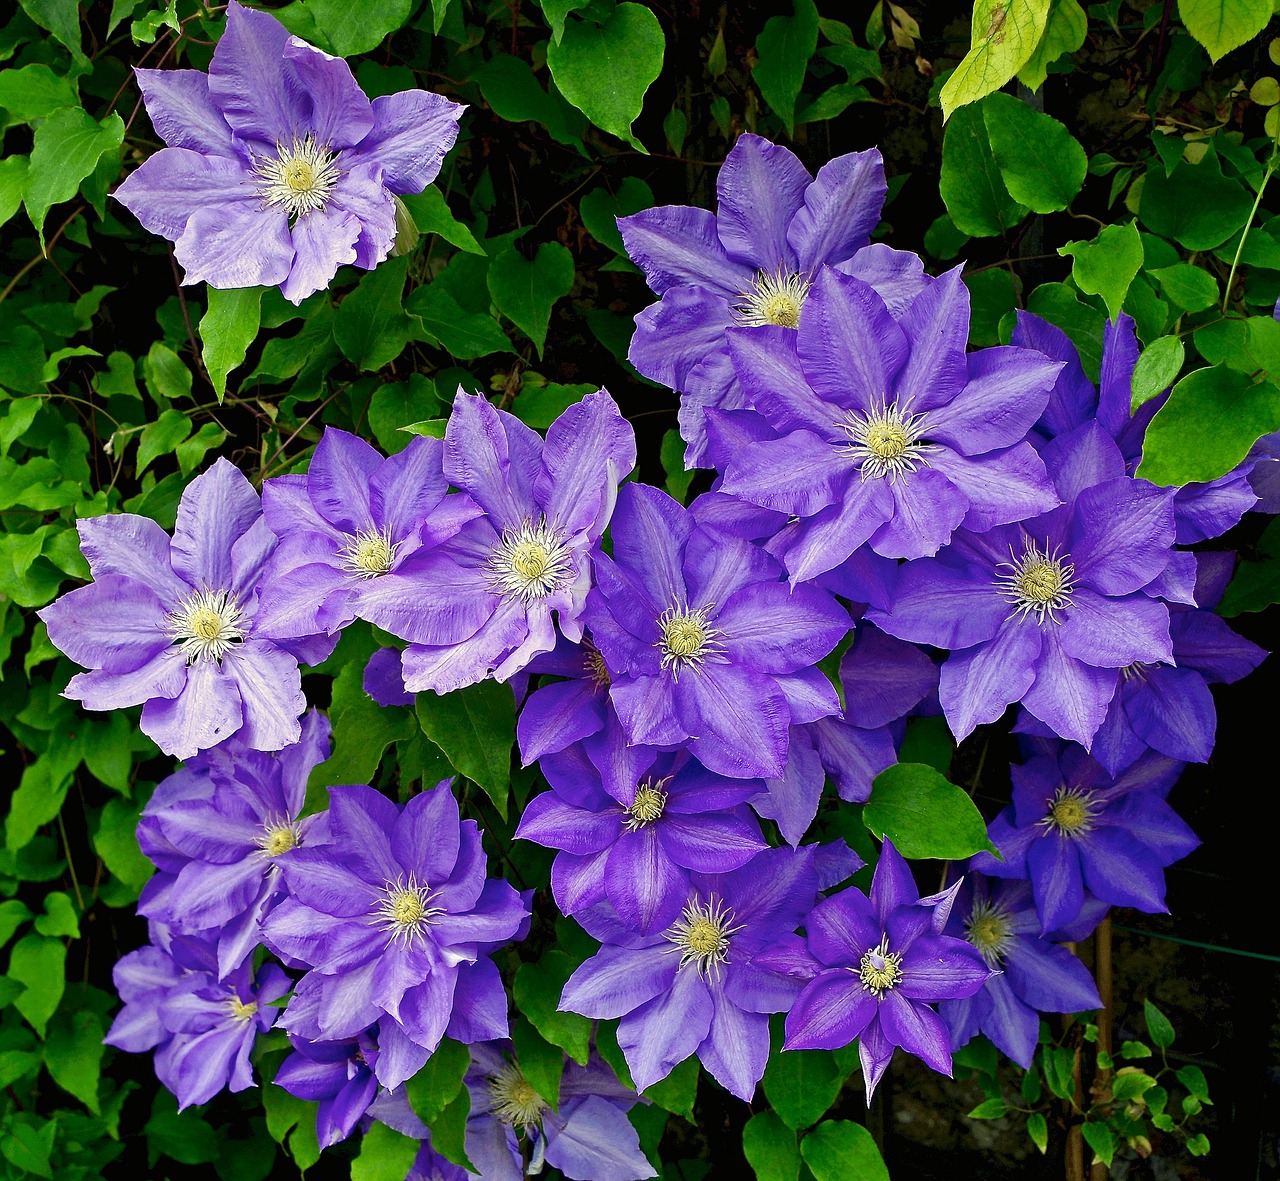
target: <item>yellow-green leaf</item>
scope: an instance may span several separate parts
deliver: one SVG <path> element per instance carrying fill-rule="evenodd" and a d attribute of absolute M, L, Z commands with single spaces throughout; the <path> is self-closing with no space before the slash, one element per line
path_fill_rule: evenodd
<path fill-rule="evenodd" d="M 940 98 L 945 121 L 955 109 L 976 101 L 1007 83 L 1030 59 L 1045 31 L 1049 15 L 1050 0 L 977 0 L 973 9 L 971 47 L 942 88 Z"/>

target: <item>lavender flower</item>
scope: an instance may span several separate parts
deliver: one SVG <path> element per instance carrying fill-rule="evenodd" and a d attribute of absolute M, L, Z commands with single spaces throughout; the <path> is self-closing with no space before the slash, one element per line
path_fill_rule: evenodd
<path fill-rule="evenodd" d="M 327 285 L 343 263 L 371 269 L 387 258 L 396 236 L 397 194 L 418 193 L 436 177 L 444 156 L 456 139 L 461 106 L 419 89 L 368 100 L 345 63 L 292 36 L 273 16 L 230 1 L 226 29 L 214 52 L 208 75 L 192 70 L 139 70 L 135 73 L 154 127 L 167 145 L 127 178 L 114 194 L 148 230 L 176 243 L 175 258 L 186 269 L 185 283 L 205 281 L 217 289 L 277 285 L 294 304 Z"/>
<path fill-rule="evenodd" d="M 797 329 L 730 330 L 727 342 L 737 376 L 751 406 L 766 419 L 775 435 L 725 450 L 712 446 L 708 455 L 724 471 L 720 490 L 795 518 L 769 548 L 783 557 L 793 583 L 808 580 L 840 564 L 863 543 L 887 558 L 914 558 L 934 554 L 960 524 L 977 532 L 1042 513 L 1058 502 L 1041 461 L 1024 437 L 1043 409 L 1059 365 L 1028 349 L 997 348 L 966 355 L 969 299 L 958 268 L 933 281 L 895 320 L 872 286 L 828 268 L 818 273 Z"/>
<path fill-rule="evenodd" d="M 790 589 L 779 580 L 780 568 L 759 546 L 698 527 L 692 513 L 655 488 L 630 483 L 621 490 L 612 529 L 615 558 L 596 557 L 596 586 L 588 600 L 586 621 L 612 675 L 610 696 L 630 742 L 654 746 L 685 744 L 702 764 L 719 774 L 742 778 L 780 778 L 786 765 L 790 727 L 838 712 L 835 690 L 814 665 L 840 641 L 851 622 L 832 595 L 811 585 Z"/>
<path fill-rule="evenodd" d="M 351 1039 L 329 1042 L 312 1042 L 291 1034 L 290 1039 L 294 1051 L 281 1064 L 273 1081 L 295 1097 L 318 1102 L 316 1121 L 318 1144 L 322 1149 L 347 1138 L 375 1098 L 379 1086 L 373 1070 L 379 1050 L 372 1030 L 363 1032 Z"/>
<path fill-rule="evenodd" d="M 677 919 L 688 895 L 690 872 L 719 873 L 737 869 L 767 847 L 757 822 L 744 804 L 760 786 L 752 781 L 726 780 L 706 770 L 686 753 L 664 754 L 644 746 L 628 745 L 617 719 L 610 719 L 602 731 L 558 754 L 543 756 L 540 766 L 553 790 L 535 797 L 527 807 L 515 835 L 561 850 L 552 867 L 552 887 L 558 906 L 568 915 L 607 899 L 626 926 L 646 935 L 670 926 Z"/>
<path fill-rule="evenodd" d="M 565 678 L 542 684 L 525 701 L 518 718 L 516 734 L 523 765 L 528 765 L 547 754 L 562 751 L 571 744 L 598 733 L 613 715 L 608 693 L 611 677 L 603 656 L 589 636 L 584 635 L 580 643 L 573 643 L 559 636 L 553 651 L 536 656 L 527 667 L 527 672 Z"/>
<path fill-rule="evenodd" d="M 487 879 L 479 831 L 473 821 L 461 821 L 447 781 L 399 807 L 368 786 L 332 787 L 329 817 L 331 845 L 299 848 L 280 864 L 291 894 L 263 922 L 263 941 L 289 964 L 312 969 L 300 982 L 283 1020 L 285 1029 L 313 1042 L 351 1039 L 382 1019 L 376 1075 L 385 1086 L 394 1087 L 418 1070 L 445 1034 L 465 1042 L 507 1035 L 506 999 L 497 971 L 487 953 L 517 935 L 528 913 L 527 905 L 507 882 Z"/>
<path fill-rule="evenodd" d="M 803 951 L 793 940 L 760 957 L 760 962 L 809 979 L 786 1016 L 784 1049 L 838 1049 L 857 1038 L 868 1103 L 897 1046 L 902 1048 L 939 1073 L 951 1076 L 951 1040 L 945 1024 L 928 1003 L 974 995 L 992 973 L 978 951 L 963 940 L 942 934 L 951 910 L 955 891 L 921 900 L 906 861 L 886 839 L 873 878 L 870 897 L 853 887 L 819 903 L 803 921 L 806 933 Z"/>
<path fill-rule="evenodd" d="M 726 331 L 733 326 L 796 328 L 814 276 L 823 264 L 834 264 L 874 285 L 889 303 L 899 307 L 927 283 L 918 257 L 869 242 L 887 190 L 880 154 L 875 150 L 844 155 L 827 162 L 814 179 L 791 151 L 750 134 L 739 136 L 717 177 L 718 214 L 687 206 L 658 206 L 618 221 L 628 251 L 662 301 L 638 314 L 629 357 L 640 373 L 682 392 L 679 429 L 689 445 L 686 464 L 705 467 L 705 407 L 737 408 L 745 404 L 726 351 Z"/>
<path fill-rule="evenodd" d="M 1013 768 L 1013 801 L 989 826 L 990 839 L 1002 851 L 1002 862 L 987 854 L 977 854 L 970 864 L 981 873 L 1000 878 L 1029 878 L 1042 931 L 1049 932 L 1073 923 L 1085 904 L 1085 886 L 1093 896 L 1112 905 L 1131 906 L 1150 913 L 1166 911 L 1164 868 L 1191 852 L 1201 842 L 1164 800 L 1183 764 L 1151 752 L 1141 757 L 1119 776 L 1114 778 L 1078 747 L 1060 743 L 1056 754 L 1041 755 Z"/>
<path fill-rule="evenodd" d="M 237 737 L 195 757 L 183 770 L 160 784 L 145 808 L 138 832 L 141 849 L 166 871 L 149 881 L 139 902 L 138 911 L 188 935 L 217 929 L 217 958 L 220 977 L 239 966 L 259 942 L 259 923 L 285 893 L 278 865 L 295 847 L 326 837 L 323 819 L 313 816 L 300 819 L 310 770 L 328 757 L 330 729 L 327 719 L 313 709 L 305 717 L 300 741 L 275 755 L 249 750 Z"/>
<path fill-rule="evenodd" d="M 409 557 L 396 572 L 372 581 L 363 598 L 363 617 L 411 643 L 401 657 L 405 687 L 413 693 L 429 688 L 441 694 L 491 675 L 502 682 L 521 670 L 534 655 L 552 650 L 556 638 L 552 612 L 569 640 L 581 639 L 583 603 L 591 583 L 591 553 L 609 521 L 618 480 L 635 465 L 635 444 L 631 429 L 603 389 L 567 409 L 548 430 L 546 441 L 511 415 L 496 409 L 483 397 L 458 391 L 445 437 L 444 474 L 481 506 L 485 515 L 466 524 L 449 539 Z"/>
<path fill-rule="evenodd" d="M 236 734 L 252 750 L 278 750 L 299 740 L 298 716 L 305 707 L 297 661 L 319 662 L 333 646 L 328 640 L 274 644 L 256 633 L 258 584 L 276 540 L 262 518 L 259 497 L 247 479 L 225 459 L 220 459 L 182 493 L 172 540 L 150 518 L 118 513 L 80 521 L 77 528 L 95 581 L 63 596 L 39 613 L 55 646 L 91 671 L 73 676 L 64 694 L 94 710 L 113 710 L 143 703 L 141 728 L 165 753 L 185 759 Z"/>
<path fill-rule="evenodd" d="M 1126 476 L 1121 452 L 1099 424 L 1089 423 L 1049 443 L 1043 453 L 1064 505 L 1039 518 L 981 533 L 958 531 L 952 544 L 937 557 L 909 563 L 901 570 L 891 609 L 870 608 L 866 617 L 899 638 L 953 649 L 940 674 L 940 700 L 954 735 L 962 739 L 981 723 L 996 720 L 1014 700 L 1062 736 L 1088 747 L 1104 718 L 1126 665 L 1171 661 L 1168 607 L 1154 595 L 1190 597 L 1190 587 L 1183 587 L 1181 558 L 1194 563 L 1190 556 L 1173 552 L 1172 492 Z"/>
<path fill-rule="evenodd" d="M 1002 1051 L 1025 1069 L 1030 1069 L 1038 1038 L 1041 1012 L 1066 1013 L 1086 1012 L 1102 1006 L 1090 973 L 1074 955 L 1040 933 L 1041 926 L 1033 904 L 1030 884 L 1024 881 L 991 882 L 980 874 L 969 874 L 956 897 L 946 932 L 966 938 L 981 954 L 994 973 L 978 992 L 968 997 L 943 1001 L 938 1010 L 951 1032 L 953 1048 L 958 1048 L 982 1032 Z M 1053 932 L 1053 939 L 1082 939 L 1087 931 Z"/>
<path fill-rule="evenodd" d="M 254 1085 L 249 1057 L 256 1034 L 273 1028 L 280 1010 L 270 1004 L 288 992 L 290 981 L 277 965 L 267 963 L 256 978 L 247 960 L 222 981 L 218 978 L 214 945 L 200 939 L 174 935 L 155 923 L 150 926 L 153 943 L 121 958 L 112 975 L 124 1005 L 103 1041 L 131 1053 L 155 1049 L 155 1072 L 161 1083 L 177 1096 L 179 1109 L 205 1103 L 225 1087 L 235 1093 Z"/>
<path fill-rule="evenodd" d="M 820 886 L 817 848 L 810 844 L 799 849 L 779 848 L 760 853 L 742 868 L 723 875 L 692 874 L 692 886 L 680 918 L 661 934 L 642 937 L 623 928 L 605 907 L 581 914 L 580 921 L 605 946 L 576 970 L 565 986 L 559 1008 L 597 1019 L 622 1018 L 617 1037 L 636 1085 L 642 1090 L 664 1077 L 692 1053 L 732 1094 L 749 1101 L 764 1070 L 769 1055 L 768 1014 L 789 1009 L 802 982 L 756 964 L 766 951 L 791 934 L 812 908 Z"/>

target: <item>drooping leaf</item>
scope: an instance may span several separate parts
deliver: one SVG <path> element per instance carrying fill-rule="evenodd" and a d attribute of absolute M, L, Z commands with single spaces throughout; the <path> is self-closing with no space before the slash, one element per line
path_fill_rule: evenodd
<path fill-rule="evenodd" d="M 753 78 L 765 100 L 783 122 L 790 135 L 794 130 L 796 100 L 803 85 L 809 62 L 817 49 L 818 13 L 813 0 L 793 0 L 793 16 L 773 16 L 768 19 L 756 42 L 757 62 L 753 69 Z"/>
<path fill-rule="evenodd" d="M 997 236 L 1007 231 L 1025 216 L 1028 209 L 1013 199 L 1007 188 L 995 159 L 981 110 L 976 107 L 963 107 L 949 120 L 944 135 L 940 182 L 940 193 L 957 230 L 973 237 Z"/>
<path fill-rule="evenodd" d="M 1129 223 L 1104 227 L 1093 241 L 1071 242 L 1059 248 L 1059 254 L 1072 256 L 1072 279 L 1085 294 L 1101 295 L 1113 320 L 1120 315 L 1126 295 L 1143 262 L 1143 248 L 1136 224 Z"/>
<path fill-rule="evenodd" d="M 862 1125 L 843 1120 L 823 1122 L 801 1141 L 801 1154 L 817 1181 L 847 1181 L 855 1177 L 860 1181 L 889 1181 L 889 1174 L 879 1150 L 870 1132 Z"/>
<path fill-rule="evenodd" d="M 1088 19 L 1084 10 L 1076 0 L 1054 0 L 1044 32 L 1027 63 L 1017 71 L 1018 80 L 1034 92 L 1044 83 L 1050 68 L 1065 54 L 1075 53 L 1083 44 L 1088 30 Z"/>
<path fill-rule="evenodd" d="M 93 119 L 80 107 L 65 107 L 53 112 L 36 130 L 29 162 L 24 201 L 43 248 L 45 219 L 51 207 L 74 197 L 83 181 L 92 174 L 103 154 L 119 149 L 123 141 L 124 123 L 119 114 L 111 113 L 100 122 Z"/>
<path fill-rule="evenodd" d="M 208 309 L 199 324 L 203 361 L 220 402 L 225 394 L 228 374 L 244 362 L 248 349 L 258 334 L 260 323 L 262 288 L 244 288 L 221 290 L 210 287 L 208 291 Z"/>

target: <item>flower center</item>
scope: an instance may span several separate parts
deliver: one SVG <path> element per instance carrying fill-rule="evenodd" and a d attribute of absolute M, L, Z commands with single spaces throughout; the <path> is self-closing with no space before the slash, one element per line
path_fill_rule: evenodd
<path fill-rule="evenodd" d="M 226 1001 L 226 1006 L 229 1010 L 234 1020 L 241 1022 L 247 1022 L 252 1019 L 258 1010 L 257 1001 L 243 1002 L 237 997 L 233 997 Z"/>
<path fill-rule="evenodd" d="M 509 599 L 519 599 L 527 605 L 564 587 L 573 576 L 573 563 L 562 536 L 543 519 L 537 526 L 527 519 L 518 529 L 503 532 L 499 546 L 488 560 L 489 582 L 494 592 Z"/>
<path fill-rule="evenodd" d="M 670 776 L 654 783 L 648 778 L 638 785 L 633 803 L 625 809 L 628 819 L 625 823 L 626 828 L 633 832 L 661 818 L 669 794 L 661 788 L 670 781 Z"/>
<path fill-rule="evenodd" d="M 414 875 L 410 874 L 407 880 L 402 879 L 386 884 L 371 912 L 377 926 L 388 933 L 388 944 L 397 940 L 406 944 L 425 939 L 425 928 L 431 925 L 435 918 L 445 913 L 443 908 L 432 905 L 436 893 L 427 885 L 418 883 Z"/>
<path fill-rule="evenodd" d="M 489 1078 L 488 1087 L 494 1103 L 493 1113 L 501 1122 L 527 1130 L 536 1125 L 549 1107 L 516 1066 L 508 1064 L 496 1076 Z"/>
<path fill-rule="evenodd" d="M 966 938 L 981 954 L 990 968 L 998 968 L 1012 941 L 1012 933 L 1008 911 L 1003 907 L 988 900 L 975 900 L 971 913 L 965 924 Z"/>
<path fill-rule="evenodd" d="M 1057 613 L 1071 606 L 1074 587 L 1074 565 L 1066 558 L 1061 556 L 1058 546 L 1051 551 L 1047 540 L 1043 551 L 1033 542 L 1028 541 L 1022 559 L 1016 558 L 1011 549 L 1011 561 L 999 564 L 997 569 L 1007 568 L 1010 573 L 998 575 L 995 584 L 1004 598 L 1013 608 L 1011 614 L 1023 617 L 1034 614 L 1041 625 L 1047 620 L 1055 624 L 1060 622 Z"/>
<path fill-rule="evenodd" d="M 857 972 L 864 987 L 873 993 L 878 1001 L 885 992 L 897 986 L 902 979 L 901 956 L 897 953 L 889 952 L 887 948 L 887 936 L 885 936 L 878 947 L 868 951 L 862 956 Z"/>
<path fill-rule="evenodd" d="M 298 826 L 282 819 L 268 819 L 263 826 L 263 833 L 258 839 L 258 847 L 265 856 L 272 858 L 279 856 L 301 844 L 301 832 Z"/>
<path fill-rule="evenodd" d="M 772 273 L 758 272 L 750 291 L 742 293 L 741 302 L 733 307 L 740 324 L 754 327 L 772 325 L 797 330 L 802 308 L 810 288 L 810 281 L 798 274 L 780 271 Z"/>
<path fill-rule="evenodd" d="M 935 445 L 919 441 L 924 431 L 925 413 L 911 414 L 895 402 L 865 414 L 850 410 L 834 425 L 849 437 L 850 442 L 839 446 L 838 451 L 855 462 L 863 480 L 874 478 L 895 481 L 913 472 L 920 465 L 927 465 L 926 454 L 937 449 Z"/>
<path fill-rule="evenodd" d="M 276 158 L 262 157 L 255 159 L 252 171 L 259 179 L 258 195 L 266 205 L 283 208 L 292 219 L 324 208 L 340 176 L 336 162 L 337 154 L 329 152 L 325 145 L 318 144 L 309 132 L 302 139 L 296 138 L 287 146 L 277 144 Z"/>
<path fill-rule="evenodd" d="M 732 926 L 733 912 L 713 896 L 707 903 L 689 900 L 683 909 L 681 916 L 663 935 L 681 955 L 678 971 L 691 963 L 701 975 L 718 979 L 721 965 L 727 963 L 731 936 L 742 929 L 742 925 Z"/>
<path fill-rule="evenodd" d="M 229 649 L 243 640 L 246 634 L 245 618 L 231 592 L 203 590 L 188 596 L 167 616 L 167 629 L 174 642 L 178 644 L 189 665 L 201 659 L 221 660 Z"/>
<path fill-rule="evenodd" d="M 1073 838 L 1091 830 L 1098 812 L 1093 793 L 1077 788 L 1062 787 L 1058 789 L 1046 815 L 1037 823 L 1047 829 L 1056 830 L 1060 835 Z"/>
<path fill-rule="evenodd" d="M 611 684 L 611 677 L 601 652 L 590 640 L 584 638 L 582 645 L 584 652 L 584 666 L 587 676 L 596 690 L 607 690 Z"/>
<path fill-rule="evenodd" d="M 1151 662 L 1142 662 L 1138 661 L 1130 664 L 1121 668 L 1120 671 L 1122 676 L 1125 681 L 1136 679 L 1140 681 L 1146 682 L 1148 670 L 1152 667 Z"/>
<path fill-rule="evenodd" d="M 342 563 L 344 570 L 361 578 L 374 577 L 388 572 L 394 561 L 398 543 L 391 543 L 389 528 L 380 531 L 370 530 L 360 530 L 350 536 L 342 551 Z"/>
<path fill-rule="evenodd" d="M 701 665 L 708 656 L 720 649 L 719 638 L 725 634 L 709 622 L 709 614 L 715 608 L 713 604 L 692 611 L 678 605 L 671 606 L 662 613 L 657 622 L 662 636 L 657 645 L 661 651 L 661 668 L 671 670 L 676 680 L 684 667 Z"/>

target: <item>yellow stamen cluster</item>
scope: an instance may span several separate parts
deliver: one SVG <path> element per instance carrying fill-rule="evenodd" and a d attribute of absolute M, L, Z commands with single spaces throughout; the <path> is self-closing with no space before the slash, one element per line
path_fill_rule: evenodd
<path fill-rule="evenodd" d="M 244 615 L 231 593 L 224 590 L 203 590 L 194 593 L 180 602 L 177 608 L 167 616 L 167 632 L 179 647 L 189 665 L 199 660 L 221 660 L 228 650 L 245 638 L 247 629 Z"/>
<path fill-rule="evenodd" d="M 518 529 L 503 532 L 499 545 L 488 560 L 489 583 L 494 592 L 506 598 L 519 600 L 526 605 L 547 597 L 569 583 L 574 573 L 573 561 L 560 533 L 544 520 L 536 524 L 527 519 Z"/>
<path fill-rule="evenodd" d="M 998 575 L 996 585 L 1005 599 L 1013 608 L 1011 615 L 1022 617 L 1034 615 L 1039 623 L 1061 623 L 1057 613 L 1071 607 L 1075 573 L 1073 564 L 1060 554 L 1059 548 L 1050 549 L 1047 541 L 1043 551 L 1033 542 L 1028 541 L 1022 557 L 1018 559 L 1011 550 L 1011 562 L 999 564 L 1001 568 L 1007 568 L 1010 573 Z"/>
<path fill-rule="evenodd" d="M 743 928 L 732 924 L 733 911 L 713 896 L 705 903 L 692 899 L 687 902 L 680 918 L 662 934 L 680 954 L 679 970 L 691 964 L 703 976 L 718 979 L 721 966 L 728 962 L 731 936 Z"/>
<path fill-rule="evenodd" d="M 687 667 L 697 667 L 704 663 L 707 657 L 720 649 L 719 639 L 724 633 L 712 625 L 709 618 L 713 604 L 691 611 L 687 606 L 673 605 L 664 611 L 657 621 L 661 636 L 657 645 L 661 652 L 661 667 L 672 671 L 675 678 Z"/>
<path fill-rule="evenodd" d="M 641 782 L 637 787 L 633 803 L 625 809 L 628 818 L 624 825 L 628 830 L 633 832 L 661 818 L 669 794 L 662 789 L 669 781 L 668 777 L 655 782 L 648 779 Z"/>
<path fill-rule="evenodd" d="M 810 288 L 809 280 L 798 274 L 779 271 L 771 273 L 758 272 L 750 291 L 742 293 L 740 302 L 734 309 L 739 323 L 745 326 L 759 327 L 768 325 L 779 326 L 794 330 L 798 328 L 801 312 Z"/>
<path fill-rule="evenodd" d="M 282 208 L 294 219 L 324 208 L 341 176 L 336 160 L 337 156 L 308 134 L 287 145 L 277 144 L 275 157 L 259 157 L 254 161 L 253 171 L 259 180 L 258 195 L 266 205 Z"/>
<path fill-rule="evenodd" d="M 389 529 L 379 530 L 360 530 L 350 537 L 342 552 L 342 565 L 347 572 L 362 578 L 376 577 L 389 571 L 394 562 L 398 543 L 392 543 Z"/>
<path fill-rule="evenodd" d="M 888 951 L 886 935 L 878 947 L 865 953 L 862 957 L 857 971 L 863 986 L 875 995 L 877 1000 L 881 999 L 885 991 L 895 988 L 902 980 L 901 958 L 900 954 Z"/>
<path fill-rule="evenodd" d="M 1083 789 L 1064 787 L 1057 789 L 1047 815 L 1037 823 L 1064 836 L 1074 838 L 1090 830 L 1099 810 L 1095 802 L 1094 793 Z"/>
<path fill-rule="evenodd" d="M 856 463 L 862 479 L 887 479 L 891 483 L 910 475 L 919 465 L 927 465 L 927 454 L 937 449 L 935 445 L 920 441 L 925 429 L 926 414 L 913 414 L 896 403 L 875 407 L 867 413 L 850 410 L 835 424 L 851 441 L 839 448 L 841 454 L 846 455 Z"/>

